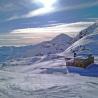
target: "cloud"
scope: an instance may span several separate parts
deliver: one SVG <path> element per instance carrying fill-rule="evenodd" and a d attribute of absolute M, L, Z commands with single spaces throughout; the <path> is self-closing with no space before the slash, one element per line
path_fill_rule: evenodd
<path fill-rule="evenodd" d="M 31 6 L 34 2 L 34 0 L 0 0 L 0 11 L 4 12 L 5 10 L 7 12 L 12 11 L 16 11 L 14 10 L 25 8 L 34 8 L 36 6 L 32 6 L 32 7 Z"/>
<path fill-rule="evenodd" d="M 50 11 L 54 9 L 52 7 L 50 8 L 40 8 L 36 10 L 31 11 L 27 14 L 25 15 L 17 16 L 15 15 L 11 17 L 8 19 L 7 18 L 8 21 L 17 19 L 28 18 L 36 16 L 43 15 L 47 13 L 52 12 Z"/>
<path fill-rule="evenodd" d="M 40 6 L 34 4 L 34 0 L 0 0 L 0 18 L 1 16 L 0 22 L 0 24 L 2 20 L 4 22 L 17 19 L 21 18 L 25 18 L 23 16 L 27 17 L 26 16 L 27 12 L 29 15 L 29 12 L 33 11 L 38 8 L 40 8 Z"/>
<path fill-rule="evenodd" d="M 87 20 L 92 21 L 98 22 L 98 18 L 87 18 Z"/>
<path fill-rule="evenodd" d="M 95 2 L 91 2 L 83 3 L 78 5 L 72 6 L 67 6 L 59 8 L 47 8 L 49 9 L 45 8 L 41 8 L 33 10 L 32 10 L 29 12 L 23 15 L 21 15 L 17 16 L 17 14 L 15 17 L 15 15 L 7 19 L 8 21 L 17 19 L 30 18 L 37 16 L 44 15 L 44 14 L 58 12 L 63 11 L 76 10 L 87 8 L 92 7 L 98 5 L 98 1 L 93 1 Z"/>
<path fill-rule="evenodd" d="M 78 32 L 84 29 L 94 23 L 92 22 L 79 22 L 75 23 L 72 23 L 68 24 L 60 23 L 53 25 L 49 25 L 48 27 L 38 28 L 29 28 L 19 29 L 13 30 L 10 32 L 6 34 L 1 34 L 0 37 L 0 46 L 3 45 L 3 46 L 6 45 L 13 45 L 17 46 L 21 45 L 34 44 L 39 43 L 43 41 L 47 41 L 50 40 L 56 36 L 62 33 L 64 33 L 70 36 L 70 37 L 74 37 Z"/>
<path fill-rule="evenodd" d="M 94 1 L 96 2 L 89 2 L 77 5 L 72 6 L 68 6 L 60 8 L 54 11 L 56 12 L 63 11 L 76 10 L 88 8 L 98 5 L 98 1 Z"/>
<path fill-rule="evenodd" d="M 17 34 L 22 35 L 20 34 L 30 36 L 32 35 L 33 36 L 40 36 L 38 37 L 42 36 L 46 36 L 53 35 L 61 33 L 65 33 L 72 37 L 73 36 L 69 33 L 77 32 L 81 31 L 81 30 L 86 28 L 88 26 L 94 23 L 95 22 L 75 22 L 77 23 L 72 23 L 68 24 L 60 23 L 54 25 L 54 24 L 47 27 L 45 27 L 39 28 L 41 27 L 37 28 L 27 28 L 14 30 L 11 32 L 9 33 L 12 34 Z"/>
<path fill-rule="evenodd" d="M 2 12 L 6 12 L 15 11 L 19 9 L 16 7 L 17 6 L 10 2 L 6 4 L 0 4 L 0 11 Z"/>

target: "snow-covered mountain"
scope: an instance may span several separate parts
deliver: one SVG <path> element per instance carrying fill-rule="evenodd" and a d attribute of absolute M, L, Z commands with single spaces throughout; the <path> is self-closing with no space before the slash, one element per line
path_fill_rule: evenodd
<path fill-rule="evenodd" d="M 93 29 L 91 27 L 87 30 L 83 32 L 83 37 L 78 37 L 82 34 L 81 33 L 80 31 L 74 38 L 68 36 L 64 34 L 60 34 L 50 41 L 39 43 L 41 44 L 27 46 L 21 47 L 1 47 L 0 50 L 0 60 L 2 61 L 6 60 L 5 61 L 4 63 L 0 62 L 0 98 L 83 98 L 97 98 L 98 96 L 98 79 L 95 77 L 98 77 L 98 42 L 97 44 L 98 38 L 98 29 L 95 25 Z M 60 56 L 71 56 L 73 50 L 76 50 L 78 54 L 79 53 L 87 53 L 87 51 L 91 53 L 96 56 L 96 64 L 91 65 L 87 68 L 86 69 L 68 66 L 69 67 L 66 67 L 66 63 L 64 59 L 65 58 L 60 58 Z M 91 76 L 89 77 L 84 77 L 86 76 Z"/>
<path fill-rule="evenodd" d="M 65 54 L 73 55 L 72 54 L 72 52 L 75 51 L 78 53 L 76 54 L 91 54 L 96 56 L 97 55 L 98 57 L 98 26 L 96 22 L 96 28 L 91 32 L 85 35 L 85 36 L 78 40 L 65 50 Z"/>
<path fill-rule="evenodd" d="M 72 38 L 65 34 L 61 34 L 57 36 L 53 39 L 49 41 L 43 42 L 36 45 L 31 45 L 27 46 L 17 47 L 12 46 L 8 47 L 5 46 L 0 48 L 0 59 L 1 57 L 0 61 L 2 61 L 14 58 L 23 58 L 36 56 L 40 56 L 52 54 L 63 52 L 66 48 L 68 48 L 72 40 Z"/>
<path fill-rule="evenodd" d="M 93 31 L 94 33 L 94 31 L 98 26 L 98 24 L 97 23 L 93 23 L 93 24 L 82 30 L 74 37 L 74 41 L 76 41 L 82 38 L 87 35 L 91 34 Z"/>
<path fill-rule="evenodd" d="M 57 36 L 51 40 L 49 41 L 42 42 L 36 45 L 31 45 L 18 47 L 12 46 L 7 47 L 7 46 L 0 47 L 0 62 L 3 62 L 10 59 L 23 58 L 31 57 L 36 56 L 40 56 L 53 54 L 60 53 L 64 51 L 76 41 L 80 39 L 90 33 L 93 32 L 96 27 L 96 23 L 92 23 L 94 22 L 90 23 L 90 25 L 86 24 L 83 25 L 89 25 L 84 27 L 87 27 L 79 32 L 80 33 L 74 34 L 74 33 L 72 34 L 76 36 L 72 37 L 70 37 L 68 33 L 68 35 L 64 34 L 63 33 Z M 78 26 L 77 25 L 78 25 L 81 26 L 78 24 L 76 25 L 76 24 L 75 23 L 76 27 L 78 28 Z"/>
<path fill-rule="evenodd" d="M 59 35 L 52 39 L 53 40 L 43 42 L 36 45 L 32 45 L 19 47 L 13 47 L 15 46 L 9 47 L 1 47 L 0 50 L 0 56 L 1 66 L 11 65 L 31 65 L 35 63 L 35 67 L 37 63 L 38 65 L 42 62 L 41 66 L 43 67 L 44 66 L 44 62 L 47 62 L 52 60 L 56 60 L 63 59 L 60 57 L 64 56 L 66 57 L 73 56 L 73 51 L 75 50 L 77 53 L 78 54 L 82 53 L 83 55 L 83 52 L 87 54 L 87 52 L 93 54 L 93 55 L 98 53 L 97 36 L 98 36 L 97 31 L 98 30 L 97 27 L 98 26 L 97 23 L 93 23 L 85 29 L 78 32 L 76 36 L 74 36 L 74 38 L 67 36 L 69 35 L 63 34 L 63 33 Z M 14 69 L 12 67 L 12 69 L 8 66 L 8 69 L 12 70 Z M 15 70 L 17 70 L 16 66 L 15 66 Z M 42 72 L 43 72 L 42 68 L 41 71 Z M 66 62 L 64 61 L 63 61 L 64 63 Z M 39 66 L 38 70 L 40 68 Z M 2 64 L 3 61 L 3 65 Z"/>

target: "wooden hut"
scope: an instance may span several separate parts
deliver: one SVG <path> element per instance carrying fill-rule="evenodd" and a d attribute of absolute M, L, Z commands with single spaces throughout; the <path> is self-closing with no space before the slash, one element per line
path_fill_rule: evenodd
<path fill-rule="evenodd" d="M 94 63 L 94 56 L 93 56 L 89 54 L 90 55 L 84 56 L 85 55 L 81 56 L 78 56 L 74 58 L 70 58 L 72 59 L 66 61 L 66 66 L 73 66 L 85 68 L 89 65 Z"/>

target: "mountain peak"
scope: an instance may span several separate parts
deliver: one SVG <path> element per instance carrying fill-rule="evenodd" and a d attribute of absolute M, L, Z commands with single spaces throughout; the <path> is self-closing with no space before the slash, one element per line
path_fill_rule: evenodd
<path fill-rule="evenodd" d="M 63 33 L 62 33 L 58 35 L 51 41 L 69 41 L 73 39 L 69 36 Z"/>

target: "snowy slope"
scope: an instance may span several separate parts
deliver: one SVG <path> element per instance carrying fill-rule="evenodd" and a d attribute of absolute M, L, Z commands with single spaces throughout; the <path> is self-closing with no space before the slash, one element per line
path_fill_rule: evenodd
<path fill-rule="evenodd" d="M 70 67 L 72 66 L 66 67 L 66 63 L 64 59 L 65 58 L 58 58 L 56 59 L 51 59 L 47 61 L 43 61 L 34 63 L 29 65 L 28 64 L 26 65 L 27 64 L 22 65 L 19 61 L 20 64 L 16 65 L 15 63 L 15 65 L 11 65 L 11 63 L 9 63 L 9 65 L 1 67 L 0 69 L 4 71 L 14 72 L 19 73 L 36 74 L 62 74 L 71 73 L 75 73 L 79 74 L 83 76 L 89 76 L 98 77 L 98 59 L 97 57 L 95 61 L 96 63 L 97 64 L 93 64 L 87 67 L 86 69 L 77 67 Z"/>
<path fill-rule="evenodd" d="M 84 98 L 97 98 L 98 96 L 98 79 L 93 77 L 86 77 L 80 76 L 76 74 L 70 74 L 66 75 L 54 74 L 56 75 L 50 74 L 33 74 L 19 73 L 4 71 L 0 71 L 0 98 L 48 98 L 79 98 L 83 97 Z"/>
<path fill-rule="evenodd" d="M 95 28 L 87 30 L 90 32 L 84 32 L 88 34 L 84 34 L 82 38 L 79 38 L 80 31 L 78 35 L 74 38 L 77 39 L 70 43 L 72 39 L 72 38 L 64 34 L 62 34 L 54 38 L 53 40 L 46 42 L 33 46 L 15 47 L 4 47 L 0 48 L 0 58 L 5 57 L 3 58 L 10 59 L 12 60 L 8 60 L 2 64 L 2 62 L 1 61 L 0 68 L 0 98 L 97 98 L 98 96 L 98 54 L 97 56 L 98 50 L 98 43 L 97 45 L 98 37 L 98 28 L 94 27 Z M 64 59 L 57 55 L 65 56 L 67 57 L 73 55 L 71 50 L 77 50 L 78 53 L 85 53 L 85 51 L 81 51 L 84 47 L 84 45 L 87 50 L 90 49 L 89 51 L 95 55 L 96 55 L 96 64 L 91 65 L 87 68 L 86 69 L 74 67 L 66 67 L 66 63 Z M 50 55 L 50 52 L 54 54 Z M 57 54 L 61 52 L 63 52 L 61 54 Z M 61 49 L 66 49 L 65 51 Z M 45 53 L 44 54 L 44 55 L 41 54 Z M 89 77 L 86 76 L 91 76 Z"/>
<path fill-rule="evenodd" d="M 74 37 L 74 41 L 76 41 L 82 38 L 87 35 L 92 34 L 90 33 L 94 32 L 94 30 L 98 27 L 97 23 L 93 23 L 93 24 L 82 30 Z"/>
<path fill-rule="evenodd" d="M 69 46 L 71 41 L 72 41 L 72 38 L 67 35 L 63 34 L 61 34 L 55 37 L 55 38 L 50 41 L 43 42 L 39 44 L 35 45 L 25 46 L 21 47 L 17 47 L 11 46 L 13 47 L 7 47 L 5 46 L 0 48 L 0 59 L 1 57 L 0 61 L 1 61 L 13 58 L 23 58 L 27 57 L 40 56 L 52 54 L 58 53 L 64 51 Z"/>
<path fill-rule="evenodd" d="M 38 98 L 67 98 L 80 98 L 80 96 L 84 98 L 97 98 L 98 94 L 98 79 L 94 77 L 89 77 L 79 76 L 84 74 L 84 75 L 93 76 L 94 74 L 95 68 L 93 69 L 93 73 L 91 73 L 92 68 L 90 66 L 89 68 L 85 70 L 81 68 L 77 68 L 73 67 L 68 68 L 69 72 L 70 73 L 66 74 L 66 68 L 64 59 L 54 59 L 56 60 L 51 60 L 38 63 L 28 66 L 29 65 L 21 66 L 9 66 L 5 68 L 0 70 L 0 98 Z M 96 65 L 96 69 L 97 75 L 98 77 L 98 68 Z M 74 73 L 78 73 L 76 74 L 71 74 L 71 72 Z M 80 75 L 79 74 L 80 72 Z M 96 73 L 95 74 L 96 76 Z"/>
<path fill-rule="evenodd" d="M 95 31 L 90 34 L 87 35 L 82 38 L 74 43 L 69 47 L 65 50 L 65 54 L 67 54 L 71 55 L 73 50 L 74 50 L 78 53 L 76 54 L 87 54 L 92 53 L 90 54 L 97 55 L 98 57 L 98 34 L 97 30 L 98 28 L 96 28 Z M 83 50 L 83 48 L 84 48 L 84 49 Z"/>

